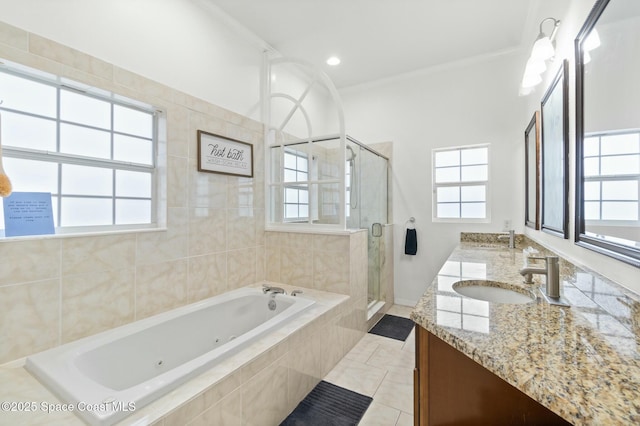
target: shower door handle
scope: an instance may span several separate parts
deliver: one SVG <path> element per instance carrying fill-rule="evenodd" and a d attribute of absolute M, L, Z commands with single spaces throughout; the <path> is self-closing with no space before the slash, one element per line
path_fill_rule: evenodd
<path fill-rule="evenodd" d="M 375 237 L 381 237 L 382 235 L 382 224 L 380 223 L 373 223 L 372 226 L 372 236 Z"/>

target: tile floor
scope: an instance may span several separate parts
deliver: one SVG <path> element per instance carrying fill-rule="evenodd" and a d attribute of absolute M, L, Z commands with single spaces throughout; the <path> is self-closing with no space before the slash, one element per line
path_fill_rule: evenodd
<path fill-rule="evenodd" d="M 405 342 L 367 333 L 323 380 L 374 398 L 359 425 L 364 426 L 413 426 L 413 374 L 415 354 L 415 332 L 413 330 Z M 389 309 L 388 314 L 404 317 L 408 318 L 413 308 L 399 305 L 394 305 Z"/>

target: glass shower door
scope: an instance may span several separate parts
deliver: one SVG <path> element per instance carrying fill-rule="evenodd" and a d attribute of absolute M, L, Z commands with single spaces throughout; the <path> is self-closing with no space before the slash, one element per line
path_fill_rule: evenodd
<path fill-rule="evenodd" d="M 387 222 L 387 171 L 388 163 L 387 159 L 365 148 L 358 146 L 357 157 L 361 158 L 356 164 L 356 186 L 358 207 L 350 211 L 358 210 L 359 228 L 368 230 L 368 300 L 370 307 L 385 300 L 384 289 L 381 289 L 381 274 L 384 227 Z"/>

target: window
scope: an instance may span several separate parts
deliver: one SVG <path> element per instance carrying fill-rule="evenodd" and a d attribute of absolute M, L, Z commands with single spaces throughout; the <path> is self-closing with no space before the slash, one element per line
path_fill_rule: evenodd
<path fill-rule="evenodd" d="M 284 153 L 284 179 L 285 183 L 284 192 L 284 220 L 290 222 L 307 220 L 309 215 L 309 193 L 308 184 L 298 182 L 307 182 L 309 179 L 309 167 L 307 154 L 290 149 L 286 149 Z"/>
<path fill-rule="evenodd" d="M 489 145 L 476 145 L 474 146 L 433 150 L 433 191 L 434 197 L 433 216 L 434 220 L 471 221 L 485 221 L 489 219 L 488 193 Z"/>
<path fill-rule="evenodd" d="M 0 72 L 0 91 L 3 101 L 0 107 L 2 115 L 2 138 L 5 170 L 16 192 L 51 192 L 55 228 L 60 233 L 138 227 L 156 223 L 154 189 L 156 141 L 156 114 L 152 108 L 111 94 L 98 94 L 97 89 L 77 90 L 74 83 L 61 84 L 55 75 L 47 78 L 2 68 Z M 0 225 L 4 230 L 4 216 L 0 202 Z"/>
<path fill-rule="evenodd" d="M 604 222 L 610 221 L 619 224 L 638 222 L 640 218 L 640 131 L 633 132 L 592 134 L 584 138 L 584 200 L 585 220 Z"/>

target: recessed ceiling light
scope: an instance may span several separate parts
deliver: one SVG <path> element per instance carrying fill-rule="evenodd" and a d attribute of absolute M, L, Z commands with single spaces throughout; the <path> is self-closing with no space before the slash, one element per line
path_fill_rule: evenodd
<path fill-rule="evenodd" d="M 338 57 L 334 56 L 331 56 L 333 57 L 328 58 L 326 62 L 328 65 L 333 66 L 339 65 L 341 61 Z"/>

